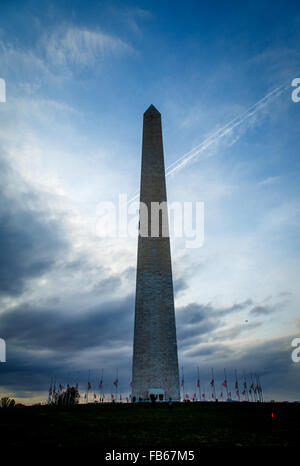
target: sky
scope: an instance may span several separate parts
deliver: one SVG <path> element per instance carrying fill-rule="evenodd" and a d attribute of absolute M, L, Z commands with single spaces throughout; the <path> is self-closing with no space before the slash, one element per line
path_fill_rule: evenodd
<path fill-rule="evenodd" d="M 266 400 L 300 400 L 300 364 L 292 361 L 292 340 L 300 336 L 299 247 L 300 199 L 299 130 L 300 104 L 292 100 L 292 80 L 300 76 L 300 7 L 298 1 L 248 1 L 242 2 L 166 1 L 8 1 L 2 0 L 0 19 L 0 77 L 6 81 L 6 102 L 0 104 L 0 337 L 6 340 L 7 361 L 0 364 L 0 395 L 9 395 L 24 403 L 45 401 L 51 376 L 60 384 L 78 383 L 82 392 L 86 390 L 89 369 L 94 391 L 103 368 L 105 392 L 110 395 L 118 368 L 119 392 L 129 393 L 131 377 L 137 238 L 107 238 L 99 235 L 99 202 L 117 202 L 121 192 L 131 199 L 139 191 L 143 113 L 152 103 L 161 112 L 166 167 L 176 168 L 167 178 L 168 201 L 204 202 L 204 244 L 196 249 L 188 249 L 180 238 L 171 238 L 180 373 L 183 366 L 186 392 L 194 393 L 198 367 L 203 390 L 210 398 L 209 383 L 213 367 L 218 393 L 226 371 L 232 388 L 235 369 L 241 385 L 244 370 L 249 382 L 251 374 L 259 374 Z"/>

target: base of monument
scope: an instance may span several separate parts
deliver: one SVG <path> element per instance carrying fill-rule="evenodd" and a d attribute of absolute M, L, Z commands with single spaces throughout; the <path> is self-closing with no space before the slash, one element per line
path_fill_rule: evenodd
<path fill-rule="evenodd" d="M 158 388 L 149 388 L 148 391 L 148 397 L 151 401 L 152 400 L 154 396 L 154 400 L 160 402 L 167 401 L 166 398 L 166 394 L 164 389 Z"/>

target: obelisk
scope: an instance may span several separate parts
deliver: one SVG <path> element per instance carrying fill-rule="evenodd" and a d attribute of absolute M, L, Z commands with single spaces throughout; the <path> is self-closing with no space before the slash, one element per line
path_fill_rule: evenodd
<path fill-rule="evenodd" d="M 132 388 L 132 395 L 136 400 L 147 399 L 154 395 L 160 400 L 180 400 L 178 362 L 173 287 L 168 218 L 167 212 L 162 210 L 158 218 L 158 225 L 151 213 L 151 207 L 165 205 L 167 201 L 161 119 L 161 113 L 152 105 L 144 112 L 143 128 L 142 159 L 140 197 L 140 227 L 138 244 L 134 335 Z M 148 211 L 148 224 L 145 229 L 145 205 Z"/>

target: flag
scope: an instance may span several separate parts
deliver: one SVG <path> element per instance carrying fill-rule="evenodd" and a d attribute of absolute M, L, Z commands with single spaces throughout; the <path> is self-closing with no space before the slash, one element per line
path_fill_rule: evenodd
<path fill-rule="evenodd" d="M 190 394 L 186 393 L 186 399 L 189 399 L 189 395 Z"/>
<path fill-rule="evenodd" d="M 213 378 L 210 382 L 210 384 L 213 388 L 214 384 L 214 380 Z"/>
<path fill-rule="evenodd" d="M 90 390 L 92 388 L 91 385 L 90 381 L 88 381 L 88 390 Z"/>
<path fill-rule="evenodd" d="M 247 384 L 245 380 L 243 383 L 244 388 L 247 389 Z"/>
<path fill-rule="evenodd" d="M 132 380 L 130 383 L 131 388 L 132 387 L 134 386 L 134 382 Z"/>
<path fill-rule="evenodd" d="M 202 396 L 202 398 L 205 398 L 205 393 L 203 393 Z"/>
<path fill-rule="evenodd" d="M 102 378 L 99 383 L 99 389 L 102 389 L 103 383 Z"/>
<path fill-rule="evenodd" d="M 182 378 L 181 385 L 181 387 L 184 387 L 184 378 Z"/>
<path fill-rule="evenodd" d="M 228 392 L 228 397 L 231 398 L 231 392 Z"/>
<path fill-rule="evenodd" d="M 227 387 L 227 382 L 225 379 L 222 384 L 223 387 Z"/>
<path fill-rule="evenodd" d="M 200 380 L 198 377 L 197 384 L 198 389 L 200 386 Z"/>
<path fill-rule="evenodd" d="M 239 396 L 239 390 L 236 390 L 236 395 Z"/>
<path fill-rule="evenodd" d="M 111 398 L 113 401 L 114 397 L 114 394 L 111 394 Z"/>
<path fill-rule="evenodd" d="M 196 399 L 197 396 L 195 392 L 193 395 L 194 400 L 195 399 Z"/>
<path fill-rule="evenodd" d="M 118 379 L 115 379 L 116 380 L 112 383 L 117 387 L 118 385 Z"/>
<path fill-rule="evenodd" d="M 238 390 L 238 382 L 236 380 L 235 385 L 235 389 Z"/>
<path fill-rule="evenodd" d="M 246 393 L 244 389 L 242 392 L 243 397 L 244 396 L 245 396 Z"/>
<path fill-rule="evenodd" d="M 98 398 L 97 397 L 96 393 L 94 391 L 94 399 Z"/>
<path fill-rule="evenodd" d="M 223 394 L 221 390 L 220 394 L 220 398 L 223 398 Z"/>

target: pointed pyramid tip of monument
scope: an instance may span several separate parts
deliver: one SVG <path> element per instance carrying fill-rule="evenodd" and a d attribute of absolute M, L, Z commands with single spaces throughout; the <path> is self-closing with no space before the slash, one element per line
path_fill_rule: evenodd
<path fill-rule="evenodd" d="M 144 113 L 144 115 L 160 115 L 160 112 L 156 109 L 154 105 L 151 104 L 148 108 Z"/>

